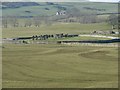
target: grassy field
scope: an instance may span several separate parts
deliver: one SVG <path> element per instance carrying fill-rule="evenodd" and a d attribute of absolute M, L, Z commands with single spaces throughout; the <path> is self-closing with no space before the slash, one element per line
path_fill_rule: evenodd
<path fill-rule="evenodd" d="M 54 24 L 50 26 L 43 25 L 40 27 L 30 27 L 24 28 L 26 27 L 12 28 L 3 28 L 2 32 L 3 38 L 12 38 L 24 36 L 31 36 L 35 35 L 48 34 L 64 33 L 75 34 L 86 33 L 90 33 L 96 30 L 111 30 L 111 26 L 110 25 L 106 23 L 102 23 L 88 24 L 71 23 L 67 23 L 65 24 L 61 23 L 58 23 Z"/>
<path fill-rule="evenodd" d="M 51 40 L 55 41 L 54 40 L 60 41 L 58 40 L 63 41 L 61 40 L 66 41 L 72 41 L 70 40 L 74 41 L 87 40 L 109 40 L 109 38 L 103 38 L 97 37 L 93 37 L 87 36 L 89 37 L 75 37 L 67 38 L 55 39 L 49 39 Z"/>
<path fill-rule="evenodd" d="M 117 87 L 118 83 L 118 63 L 117 57 L 118 51 L 117 53 L 117 48 L 94 47 L 84 46 L 74 46 L 56 45 L 48 44 L 50 45 L 36 44 L 31 44 L 26 45 L 22 44 L 21 45 L 13 44 L 4 44 L 3 53 L 3 81 L 3 87 L 33 87 L 38 88 L 36 87 L 45 88 L 62 88 L 60 87 L 67 88 L 91 88 L 112 87 Z"/>
<path fill-rule="evenodd" d="M 2 66 L 3 74 L 2 72 L 3 80 L 3 87 L 8 87 L 8 88 L 12 87 L 39 88 L 91 88 L 110 88 L 117 87 L 118 85 L 118 48 L 116 47 L 102 47 L 84 46 L 80 45 L 76 46 L 71 46 L 56 44 L 3 44 L 2 53 Z M 70 34 L 90 33 L 96 30 L 111 30 L 111 26 L 109 24 L 103 23 L 90 24 L 68 23 L 57 23 L 50 26 L 43 25 L 40 27 L 30 27 L 24 28 L 26 27 L 12 28 L 3 28 L 2 34 L 3 38 L 14 38 L 24 36 L 29 36 L 45 34 L 67 33 Z M 73 38 L 64 38 L 64 40 L 98 40 L 101 38 L 85 37 L 77 37 Z M 103 38 L 101 39 L 105 39 L 107 38 Z"/>
<path fill-rule="evenodd" d="M 17 44 L 10 44 L 4 43 L 0 48 L 2 48 L 2 82 L 3 88 L 59 88 L 118 88 L 118 47 L 92 46 L 74 45 L 74 46 L 58 44 L 23 44 L 25 43 Z M 41 5 L 37 6 L 22 6 L 19 8 L 10 8 L 2 9 L 2 16 L 52 16 L 48 18 L 59 18 L 61 17 L 54 16 L 58 10 L 62 10 L 64 7 L 69 15 L 69 13 L 74 13 L 78 11 L 82 15 L 86 14 L 87 15 L 105 13 L 114 13 L 118 12 L 117 8 L 118 5 L 114 3 L 92 3 L 88 2 L 80 3 L 74 3 L 70 2 L 64 3 L 58 3 L 51 5 L 45 3 L 37 2 Z M 40 19 L 42 23 L 40 27 L 18 27 L 14 28 L 10 27 L 11 23 L 10 18 L 8 18 L 8 28 L 2 28 L 2 38 L 11 38 L 24 37 L 36 35 L 51 34 L 57 34 L 62 33 L 67 34 L 89 34 L 94 31 L 98 31 L 101 30 L 106 31 L 111 30 L 111 26 L 106 21 L 109 15 L 98 15 L 97 18 L 98 19 L 106 22 L 102 23 L 83 24 L 77 23 L 54 23 L 51 25 L 44 25 L 46 24 L 43 18 Z M 54 39 L 50 39 L 47 41 L 66 40 L 94 40 L 107 39 L 105 38 L 82 37 L 75 37 L 73 38 Z M 18 20 L 20 26 L 25 24 L 28 19 L 21 18 L 16 20 Z M 29 22 L 35 23 L 31 18 Z M 84 9 L 87 7 L 89 9 Z"/>
<path fill-rule="evenodd" d="M 50 38 L 46 40 L 37 40 L 33 42 L 43 41 L 43 42 L 48 41 L 49 42 L 50 41 L 54 41 L 52 42 L 57 41 L 76 41 L 89 40 L 111 40 L 109 38 L 105 38 L 95 37 L 89 37 L 91 36 L 84 37 L 80 36 L 78 37 L 74 37 L 60 38 Z M 32 40 L 27 40 L 25 41 L 32 42 L 34 41 Z M 22 39 L 21 42 L 23 41 Z M 20 40 L 19 39 L 19 41 L 20 41 Z"/>

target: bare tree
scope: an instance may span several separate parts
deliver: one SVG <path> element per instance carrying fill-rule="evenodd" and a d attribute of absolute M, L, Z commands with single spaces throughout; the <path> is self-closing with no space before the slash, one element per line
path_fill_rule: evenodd
<path fill-rule="evenodd" d="M 116 29 L 114 28 L 118 27 L 119 22 L 118 24 L 119 20 L 118 22 L 119 17 L 116 15 L 110 15 L 108 18 L 108 23 L 112 25 L 112 29 Z"/>
<path fill-rule="evenodd" d="M 19 22 L 17 17 L 14 16 L 14 17 L 9 18 L 10 24 L 14 27 L 18 27 L 19 26 Z"/>
<path fill-rule="evenodd" d="M 2 20 L 2 27 L 7 28 L 8 26 L 8 21 L 7 17 L 4 17 Z"/>
<path fill-rule="evenodd" d="M 30 18 L 26 18 L 25 20 L 24 27 L 31 27 L 32 25 L 32 20 Z"/>
<path fill-rule="evenodd" d="M 53 18 L 51 17 L 46 17 L 44 20 L 45 24 L 48 26 L 49 26 L 53 24 Z"/>
<path fill-rule="evenodd" d="M 82 23 L 96 23 L 96 20 L 97 16 L 95 15 L 86 15 L 82 16 L 82 17 L 80 21 Z"/>
<path fill-rule="evenodd" d="M 39 16 L 35 16 L 34 18 L 33 16 L 33 21 L 35 26 L 38 27 L 40 27 L 41 23 L 41 17 Z"/>

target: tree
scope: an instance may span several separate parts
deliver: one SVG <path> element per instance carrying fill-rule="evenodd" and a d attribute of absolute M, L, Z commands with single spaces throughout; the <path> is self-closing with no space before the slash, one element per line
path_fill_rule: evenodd
<path fill-rule="evenodd" d="M 87 15 L 82 16 L 80 22 L 81 23 L 96 23 L 97 16 L 95 15 L 91 15 L 85 14 Z"/>
<path fill-rule="evenodd" d="M 33 21 L 35 26 L 38 27 L 40 27 L 41 23 L 41 17 L 39 16 L 35 16 L 34 18 L 33 16 Z"/>
<path fill-rule="evenodd" d="M 2 20 L 2 26 L 5 28 L 9 27 L 8 26 L 8 21 L 7 17 L 4 17 Z"/>
<path fill-rule="evenodd" d="M 118 16 L 113 14 L 109 16 L 108 19 L 108 23 L 112 25 L 112 29 L 115 29 L 118 25 Z"/>
<path fill-rule="evenodd" d="M 31 27 L 32 25 L 32 20 L 30 18 L 26 18 L 28 19 L 25 19 L 25 22 L 24 27 Z"/>
<path fill-rule="evenodd" d="M 17 27 L 19 26 L 19 22 L 17 17 L 13 16 L 14 17 L 9 18 L 9 23 L 12 25 L 10 26 Z"/>
<path fill-rule="evenodd" d="M 44 19 L 45 24 L 48 26 L 52 25 L 53 23 L 53 18 L 51 17 L 47 17 L 47 15 Z"/>
<path fill-rule="evenodd" d="M 66 12 L 68 14 L 65 14 L 69 17 L 65 20 L 67 21 L 72 22 L 79 22 L 80 20 L 80 18 L 82 15 L 80 10 L 76 8 L 70 8 L 72 9 L 67 9 Z M 74 18 L 74 20 L 72 19 L 69 18 Z"/>

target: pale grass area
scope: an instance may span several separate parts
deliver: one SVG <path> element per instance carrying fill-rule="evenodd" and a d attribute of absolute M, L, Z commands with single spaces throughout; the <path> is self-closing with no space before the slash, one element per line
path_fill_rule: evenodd
<path fill-rule="evenodd" d="M 48 34 L 53 34 L 62 33 L 77 34 L 86 33 L 90 33 L 96 30 L 110 30 L 111 28 L 111 26 L 110 25 L 106 23 L 102 23 L 88 24 L 72 23 L 65 24 L 61 23 L 58 23 L 54 24 L 50 26 L 43 25 L 39 27 L 26 27 L 10 28 L 3 28 L 2 33 L 2 37 L 5 38 L 12 38 L 24 36 L 31 36 L 35 35 Z"/>
<path fill-rule="evenodd" d="M 48 44 L 30 44 L 26 45 L 14 44 L 4 44 L 3 53 L 3 87 L 22 87 L 26 88 L 27 87 L 32 88 L 30 87 L 37 88 L 62 88 L 60 87 L 67 88 L 103 88 L 116 88 L 118 84 L 118 48 L 116 47 L 101 47 L 81 46 L 70 46 L 66 45 Z"/>

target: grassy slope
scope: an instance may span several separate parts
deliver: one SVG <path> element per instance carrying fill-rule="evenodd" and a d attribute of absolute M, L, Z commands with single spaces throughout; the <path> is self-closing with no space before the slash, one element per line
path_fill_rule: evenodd
<path fill-rule="evenodd" d="M 3 16 L 7 15 L 24 16 L 29 16 L 44 15 L 49 15 L 47 16 L 55 15 L 55 14 L 58 9 L 54 6 L 56 5 L 48 5 L 44 3 L 39 3 L 42 5 L 38 6 L 31 6 L 18 8 L 12 9 L 4 9 L 2 12 Z M 117 4 L 103 3 L 95 3 L 85 2 L 83 3 L 59 3 L 61 7 L 62 6 L 65 7 L 69 9 L 75 7 L 80 10 L 81 13 L 85 13 L 87 14 L 88 12 L 91 13 L 95 12 L 100 13 L 109 13 L 118 12 L 118 7 L 117 7 L 118 5 Z M 82 7 L 88 7 L 100 9 L 106 9 L 106 11 L 96 11 L 92 10 L 91 12 L 91 10 L 87 10 Z M 29 11 L 27 10 L 31 11 L 31 13 L 27 13 L 25 12 L 26 10 Z M 51 10 L 45 10 L 45 8 L 49 8 Z"/>
<path fill-rule="evenodd" d="M 48 7 L 49 6 L 29 6 L 27 7 L 23 7 L 15 9 L 7 9 L 3 10 L 3 15 L 8 15 L 13 16 L 11 15 L 15 16 L 13 15 L 18 16 L 33 16 L 42 15 L 40 16 L 44 15 L 47 15 L 49 12 L 49 15 L 52 15 L 56 13 L 57 9 L 54 8 L 50 6 L 49 7 L 49 8 L 53 10 L 47 10 L 43 9 Z M 24 11 L 31 11 L 31 13 L 27 13 Z M 13 12 L 14 13 L 9 13 L 9 12 Z"/>
<path fill-rule="evenodd" d="M 99 3 L 87 2 L 83 2 L 81 3 L 67 3 L 69 4 L 65 3 L 61 3 L 61 5 L 65 6 L 70 5 L 72 5 L 81 10 L 85 11 L 85 10 L 83 7 L 89 7 L 99 9 L 106 9 L 106 11 L 98 11 L 96 12 L 103 13 L 108 13 L 112 12 L 110 13 L 114 12 L 118 12 L 118 4 L 108 3 Z M 86 10 L 87 11 L 92 11 L 90 10 Z M 94 10 L 93 9 L 93 11 L 94 11 Z"/>
<path fill-rule="evenodd" d="M 3 38 L 8 38 L 13 37 L 11 38 L 15 37 L 26 36 L 30 36 L 44 34 L 50 34 L 63 33 L 76 34 L 85 33 L 89 33 L 95 30 L 110 30 L 111 28 L 111 26 L 105 23 L 88 24 L 76 24 L 78 23 L 74 24 L 76 23 L 72 24 L 74 23 L 64 24 L 62 24 L 58 23 L 60 24 L 55 24 L 51 26 L 42 26 L 38 28 L 34 27 L 30 28 L 32 27 L 28 28 L 21 27 L 19 28 L 3 28 L 3 33 L 2 31 Z"/>
<path fill-rule="evenodd" d="M 118 69 L 117 62 L 117 48 L 108 48 L 96 47 L 74 46 L 54 45 L 34 45 L 36 44 L 30 45 L 12 45 L 8 44 L 10 45 L 4 45 L 3 52 L 3 87 L 35 87 L 35 88 L 39 87 L 43 88 L 50 87 L 65 87 L 74 88 L 94 87 L 92 88 L 99 87 L 97 88 L 106 87 L 117 87 L 117 76 Z M 99 50 L 97 51 L 94 50 Z"/>

